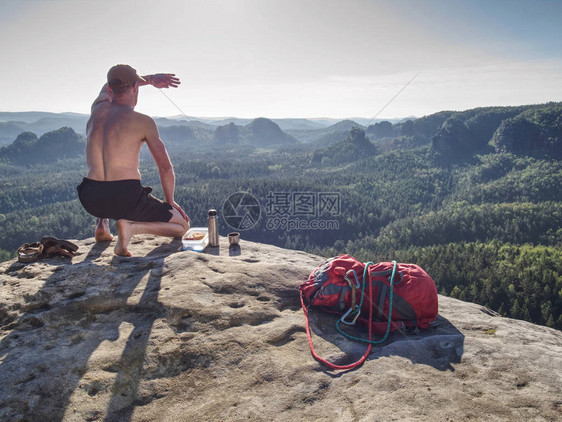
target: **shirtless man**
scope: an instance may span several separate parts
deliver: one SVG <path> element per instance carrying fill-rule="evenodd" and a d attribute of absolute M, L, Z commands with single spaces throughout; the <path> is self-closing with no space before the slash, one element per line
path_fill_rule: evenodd
<path fill-rule="evenodd" d="M 115 219 L 118 237 L 114 253 L 121 256 L 132 256 L 127 247 L 133 235 L 144 233 L 174 237 L 182 237 L 190 227 L 190 219 L 174 199 L 175 174 L 164 144 L 160 139 L 156 124 L 152 118 L 134 111 L 137 102 L 139 86 L 150 84 L 158 88 L 177 87 L 181 82 L 172 74 L 159 74 L 142 77 L 138 76 L 135 69 L 127 65 L 118 65 L 111 68 L 108 73 L 108 83 L 104 85 L 98 97 L 92 105 L 90 118 L 87 124 L 86 157 L 88 171 L 86 176 L 78 187 L 79 198 L 86 211 L 96 217 L 95 241 L 111 241 L 113 237 L 109 231 L 108 218 Z M 158 168 L 165 199 L 161 201 L 149 194 L 153 188 L 142 186 L 140 182 L 139 161 L 140 150 L 145 141 Z"/>

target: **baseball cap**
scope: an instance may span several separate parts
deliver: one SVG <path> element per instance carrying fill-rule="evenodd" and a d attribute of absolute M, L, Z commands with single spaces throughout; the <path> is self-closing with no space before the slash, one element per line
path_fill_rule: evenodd
<path fill-rule="evenodd" d="M 140 81 L 145 81 L 142 77 L 138 75 L 135 69 L 128 65 L 122 64 L 118 64 L 110 69 L 107 75 L 107 80 L 110 87 L 115 87 L 123 85 L 132 86 L 135 82 Z"/>

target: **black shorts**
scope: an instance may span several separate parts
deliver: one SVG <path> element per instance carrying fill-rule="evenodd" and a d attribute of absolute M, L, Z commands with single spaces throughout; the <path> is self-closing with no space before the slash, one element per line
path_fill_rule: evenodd
<path fill-rule="evenodd" d="M 140 180 L 135 179 L 112 181 L 100 181 L 84 178 L 81 184 L 77 187 L 79 199 L 85 210 L 90 214 L 98 218 L 123 219 L 142 222 L 168 222 L 172 217 L 172 206 L 156 198 L 150 194 L 152 187 L 142 187 Z"/>

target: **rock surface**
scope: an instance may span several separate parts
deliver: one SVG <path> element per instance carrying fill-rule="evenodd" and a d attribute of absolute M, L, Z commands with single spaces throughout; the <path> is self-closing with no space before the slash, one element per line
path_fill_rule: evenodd
<path fill-rule="evenodd" d="M 394 332 L 383 346 L 375 346 L 366 364 L 354 371 L 340 373 L 327 370 L 310 355 L 297 287 L 321 261 L 322 257 L 242 240 L 239 254 L 229 250 L 224 238 L 219 249 L 201 253 L 180 251 L 181 242 L 152 236 L 137 236 L 130 245 L 134 258 L 115 257 L 109 244 L 95 244 L 92 239 L 77 242 L 82 253 L 73 259 L 51 258 L 24 265 L 11 260 L 0 265 L 0 420 L 69 421 L 219 421 L 260 420 L 289 421 L 490 420 L 562 420 L 562 332 L 516 320 L 503 318 L 480 306 L 440 296 L 439 315 L 432 329 L 412 336 Z M 366 346 L 346 340 L 335 331 L 333 316 L 311 312 L 314 344 L 321 355 L 339 363 L 350 362 L 361 356 Z"/>

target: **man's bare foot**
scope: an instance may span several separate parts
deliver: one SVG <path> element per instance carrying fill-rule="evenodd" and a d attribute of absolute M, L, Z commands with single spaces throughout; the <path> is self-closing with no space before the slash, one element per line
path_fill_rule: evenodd
<path fill-rule="evenodd" d="M 109 223 L 108 219 L 102 219 L 98 218 L 96 221 L 95 238 L 96 242 L 112 241 L 113 237 L 110 232 L 109 227 Z"/>
<path fill-rule="evenodd" d="M 116 221 L 116 225 L 118 237 L 116 247 L 115 245 L 114 251 L 115 255 L 122 256 L 132 256 L 132 254 L 128 251 L 127 247 L 130 240 L 133 234 L 132 229 L 132 223 L 127 220 L 121 219 Z"/>

